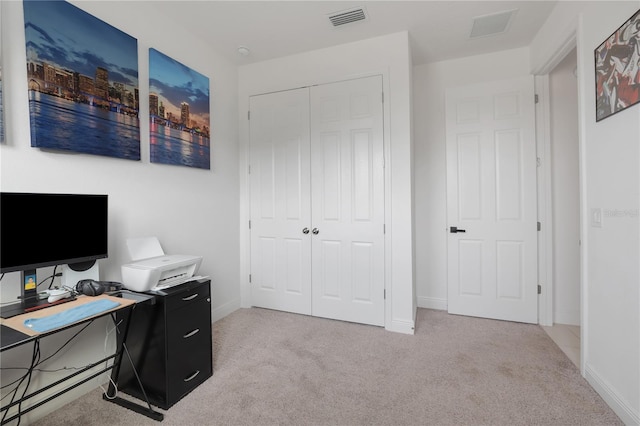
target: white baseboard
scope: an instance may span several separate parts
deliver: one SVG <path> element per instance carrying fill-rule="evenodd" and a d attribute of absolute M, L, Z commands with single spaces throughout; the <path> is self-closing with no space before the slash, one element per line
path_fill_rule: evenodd
<path fill-rule="evenodd" d="M 588 382 L 593 388 L 626 425 L 640 425 L 640 414 L 631 407 L 628 402 L 621 398 L 609 384 L 602 378 L 587 364 L 585 367 L 585 377 Z"/>
<path fill-rule="evenodd" d="M 448 310 L 447 299 L 443 298 L 422 297 L 418 297 L 417 300 L 418 307 L 439 310 Z"/>
<path fill-rule="evenodd" d="M 240 299 L 236 299 L 223 304 L 223 305 L 212 310 L 212 323 L 217 321 L 221 319 L 230 314 L 236 310 L 240 308 Z"/>

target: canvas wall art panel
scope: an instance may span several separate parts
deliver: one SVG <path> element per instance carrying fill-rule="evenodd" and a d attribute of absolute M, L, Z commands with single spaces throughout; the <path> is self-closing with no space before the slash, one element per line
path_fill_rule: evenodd
<path fill-rule="evenodd" d="M 46 149 L 69 151 L 134 160 L 140 160 L 139 94 L 137 40 L 103 21 L 64 1 L 34 1 L 25 0 L 23 4 L 25 23 L 26 51 L 31 134 L 31 146 Z"/>
<path fill-rule="evenodd" d="M 596 96 L 596 121 L 599 121 L 640 102 L 640 10 L 639 10 L 595 50 Z"/>
<path fill-rule="evenodd" d="M 203 169 L 210 169 L 210 133 L 209 78 L 154 49 L 149 49 L 149 70 L 150 144 L 150 158 L 152 163 L 179 165 Z"/>
<path fill-rule="evenodd" d="M 2 67 L 1 56 L 0 57 L 0 143 L 4 143 L 5 139 L 4 111 L 3 91 L 2 72 Z M 1 51 L 0 54 L 1 55 Z"/>
<path fill-rule="evenodd" d="M 2 68 L 2 49 L 0 48 L 0 143 L 3 143 L 5 140 L 5 131 L 4 110 L 3 91 Z M 0 2 L 0 21 L 1 23 L 2 9 L 2 2 Z M 0 46 L 2 45 L 2 31 L 0 27 Z"/>

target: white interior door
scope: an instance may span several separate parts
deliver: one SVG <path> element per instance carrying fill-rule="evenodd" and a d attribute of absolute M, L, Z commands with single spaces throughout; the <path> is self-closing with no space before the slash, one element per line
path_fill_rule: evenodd
<path fill-rule="evenodd" d="M 305 314 L 311 314 L 311 246 L 309 229 L 311 221 L 310 207 L 309 122 L 309 88 L 250 97 L 250 158 L 251 262 L 251 299 L 254 306 Z"/>
<path fill-rule="evenodd" d="M 448 243 L 448 309 L 450 313 L 531 323 L 537 323 L 537 237 L 535 123 L 533 77 L 528 77 L 451 89 L 446 92 L 446 126 Z M 465 231 L 452 233 L 455 228 Z"/>
<path fill-rule="evenodd" d="M 316 316 L 376 325 L 384 325 L 384 178 L 382 76 L 364 78 L 311 87 L 311 101 L 312 239 L 312 313 Z"/>

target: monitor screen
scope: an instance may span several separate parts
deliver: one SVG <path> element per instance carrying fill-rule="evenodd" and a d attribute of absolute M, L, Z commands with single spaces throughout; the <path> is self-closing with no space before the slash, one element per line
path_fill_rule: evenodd
<path fill-rule="evenodd" d="M 108 257 L 108 195 L 68 194 L 20 193 L 1 192 L 0 197 L 0 271 L 4 273 L 38 268 L 48 266 L 79 263 Z"/>

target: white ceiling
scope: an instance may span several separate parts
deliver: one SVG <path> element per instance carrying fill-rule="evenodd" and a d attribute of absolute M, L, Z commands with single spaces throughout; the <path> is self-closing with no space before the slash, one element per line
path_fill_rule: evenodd
<path fill-rule="evenodd" d="M 414 65 L 527 46 L 540 28 L 557 2 L 541 0 L 525 1 L 270 1 L 202 1 L 163 1 L 155 3 L 153 7 L 159 12 L 176 17 L 176 23 L 183 22 L 185 27 L 206 41 L 211 48 L 239 65 L 275 58 L 406 30 L 410 35 Z M 508 31 L 499 35 L 469 39 L 474 17 L 517 9 Z M 368 15 L 367 20 L 335 28 L 329 22 L 327 14 L 363 5 Z M 251 54 L 246 57 L 239 56 L 236 49 L 241 45 L 249 47 Z"/>

